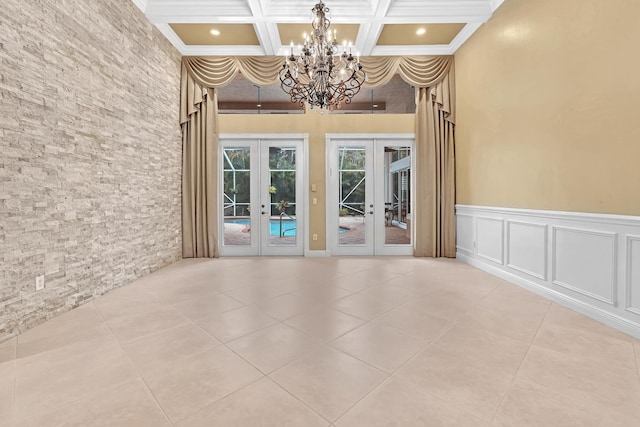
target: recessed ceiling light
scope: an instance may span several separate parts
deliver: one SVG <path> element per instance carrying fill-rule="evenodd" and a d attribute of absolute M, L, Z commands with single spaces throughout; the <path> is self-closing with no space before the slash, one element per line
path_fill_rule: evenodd
<path fill-rule="evenodd" d="M 215 36 L 219 36 L 220 35 L 220 31 L 216 29 L 212 29 L 210 32 L 211 34 Z"/>
<path fill-rule="evenodd" d="M 420 28 L 416 31 L 416 35 L 424 35 L 426 33 L 426 29 L 424 28 Z"/>

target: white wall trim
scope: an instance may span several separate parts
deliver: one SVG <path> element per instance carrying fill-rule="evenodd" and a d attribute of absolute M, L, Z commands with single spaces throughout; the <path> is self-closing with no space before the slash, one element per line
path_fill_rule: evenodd
<path fill-rule="evenodd" d="M 518 220 L 506 220 L 506 234 L 505 245 L 508 249 L 511 235 L 511 225 L 516 224 L 537 228 L 540 228 L 544 230 L 544 237 L 543 270 L 542 274 L 537 273 L 525 268 L 515 265 L 511 261 L 511 251 L 509 250 L 505 251 L 506 255 L 505 265 L 511 268 L 531 276 L 545 281 L 547 280 L 548 252 L 548 225 Z"/>
<path fill-rule="evenodd" d="M 475 254 L 480 257 L 485 259 L 499 264 L 503 264 L 504 256 L 504 220 L 499 218 L 480 216 L 476 216 L 475 239 Z M 493 257 L 487 254 L 484 254 L 480 252 L 481 249 L 478 243 L 479 239 L 478 234 L 478 230 L 480 229 L 479 224 L 482 221 L 491 221 L 499 223 L 501 232 L 500 237 L 495 239 L 500 243 L 499 252 L 499 257 Z"/>
<path fill-rule="evenodd" d="M 640 332 L 640 216 L 633 216 L 519 209 L 479 206 L 456 205 L 457 243 L 457 256 L 459 260 L 470 264 L 639 338 Z M 503 222 L 503 227 L 496 226 L 497 222 Z M 504 262 L 499 263 L 500 253 Z"/>
<path fill-rule="evenodd" d="M 633 265 L 633 253 L 632 242 L 640 242 L 640 235 L 628 235 L 626 239 L 626 266 L 625 289 L 625 309 L 630 312 L 635 314 L 640 315 L 640 307 L 634 307 L 632 298 L 636 293 L 640 294 L 640 289 L 636 289 L 634 293 L 632 289 L 633 281 L 632 283 L 633 274 L 640 274 L 640 272 L 634 272 Z"/>
<path fill-rule="evenodd" d="M 510 215 L 532 217 L 547 219 L 557 219 L 562 220 L 566 219 L 574 221 L 624 225 L 636 226 L 640 226 L 640 217 L 636 216 L 590 213 L 574 212 L 562 211 L 534 210 L 515 208 L 489 207 L 483 206 L 461 205 L 456 205 L 456 213 L 459 209 L 462 213 L 467 210 L 472 210 L 476 212 L 491 213 L 502 215 L 506 214 Z"/>
<path fill-rule="evenodd" d="M 330 255 L 327 251 L 323 250 L 305 250 L 304 256 L 307 257 L 329 257 Z"/>
<path fill-rule="evenodd" d="M 616 243 L 617 233 L 602 232 L 577 228 L 571 227 L 564 227 L 552 226 L 552 269 L 551 273 L 552 277 L 552 283 L 565 288 L 584 295 L 604 302 L 611 305 L 615 305 L 616 283 L 616 272 L 617 258 Z M 557 263 L 556 259 L 557 251 L 557 231 L 567 231 L 575 233 L 607 237 L 611 238 L 611 265 L 613 266 L 610 277 L 610 290 L 611 298 L 607 298 L 584 290 L 578 287 L 562 281 L 557 278 Z"/>

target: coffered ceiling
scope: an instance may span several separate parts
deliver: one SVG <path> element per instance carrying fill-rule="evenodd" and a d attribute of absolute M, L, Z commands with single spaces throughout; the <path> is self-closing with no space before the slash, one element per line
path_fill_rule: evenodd
<path fill-rule="evenodd" d="M 302 34 L 311 30 L 311 10 L 318 0 L 132 0 L 183 55 L 285 55 L 291 42 L 296 45 L 302 42 Z M 504 0 L 325 0 L 325 5 L 330 8 L 331 28 L 337 30 L 338 40 L 353 43 L 353 51 L 365 56 L 380 55 L 442 55 L 453 54 L 481 24 L 487 21 Z"/>

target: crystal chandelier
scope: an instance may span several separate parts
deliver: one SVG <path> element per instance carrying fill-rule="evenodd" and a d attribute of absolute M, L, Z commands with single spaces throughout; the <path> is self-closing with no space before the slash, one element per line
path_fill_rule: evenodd
<path fill-rule="evenodd" d="M 286 61 L 279 75 L 281 87 L 290 97 L 292 102 L 297 103 L 302 107 L 306 103 L 312 108 L 317 106 L 322 110 L 333 110 L 339 108 L 342 103 L 349 104 L 354 96 L 359 92 L 367 76 L 359 61 L 359 55 L 353 56 L 350 45 L 343 44 L 341 50 L 337 40 L 336 30 L 332 34 L 329 28 L 331 23 L 327 16 L 330 9 L 321 1 L 312 8 L 313 18 L 312 24 L 313 30 L 309 35 L 304 35 L 304 45 L 300 46 L 300 55 L 295 55 L 292 41 L 290 55 L 286 56 Z"/>

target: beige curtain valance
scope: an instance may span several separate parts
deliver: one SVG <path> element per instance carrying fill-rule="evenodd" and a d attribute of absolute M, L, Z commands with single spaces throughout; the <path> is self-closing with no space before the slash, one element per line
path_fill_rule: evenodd
<path fill-rule="evenodd" d="M 278 73 L 282 68 L 284 61 L 283 57 L 264 56 L 260 57 L 183 57 L 182 63 L 191 78 L 203 87 L 216 87 L 225 85 L 235 77 L 238 72 L 242 73 L 245 78 L 257 85 L 270 85 L 278 82 Z M 367 74 L 366 87 L 378 87 L 387 84 L 397 72 L 405 81 L 417 87 L 431 87 L 440 82 L 447 76 L 454 60 L 452 56 L 380 57 L 362 57 L 361 62 Z"/>
<path fill-rule="evenodd" d="M 265 56 L 259 57 L 183 57 L 182 63 L 191 78 L 204 87 L 217 87 L 225 85 L 233 79 L 239 72 L 250 81 L 258 85 L 271 85 L 278 81 L 278 74 L 282 67 L 284 62 L 283 57 Z"/>

